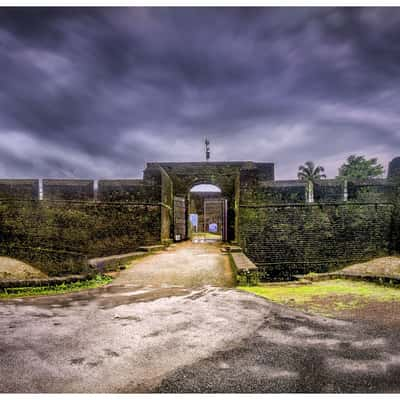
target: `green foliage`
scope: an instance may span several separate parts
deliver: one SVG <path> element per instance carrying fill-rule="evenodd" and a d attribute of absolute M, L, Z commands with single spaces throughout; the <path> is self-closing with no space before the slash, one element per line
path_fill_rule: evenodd
<path fill-rule="evenodd" d="M 22 297 L 40 295 L 46 295 L 59 294 L 77 291 L 94 288 L 106 285 L 112 281 L 112 278 L 104 275 L 96 275 L 93 279 L 81 281 L 70 283 L 63 283 L 58 285 L 54 285 L 31 287 L 26 287 L 6 288 L 0 291 L 0 298 L 7 298 Z"/>
<path fill-rule="evenodd" d="M 259 282 L 259 278 L 258 273 L 257 271 L 245 271 L 247 272 L 240 273 L 236 275 L 236 280 L 238 285 L 241 286 L 257 286 Z"/>
<path fill-rule="evenodd" d="M 325 178 L 326 178 L 326 175 L 322 172 L 324 172 L 324 167 L 320 166 L 315 166 L 314 162 L 310 161 L 306 161 L 304 165 L 299 166 L 298 171 L 299 171 L 297 176 L 300 180 L 304 180 L 313 182 L 320 179 Z"/>
<path fill-rule="evenodd" d="M 325 315 L 331 315 L 335 312 L 358 307 L 370 301 L 381 302 L 387 302 L 400 301 L 400 289 L 395 287 L 387 287 L 373 283 L 338 279 L 334 280 L 321 281 L 310 284 L 304 285 L 283 284 L 281 285 L 265 285 L 252 287 L 244 286 L 238 288 L 240 289 L 264 297 L 272 301 L 288 305 L 296 308 L 308 310 Z"/>
<path fill-rule="evenodd" d="M 370 179 L 377 178 L 382 176 L 384 172 L 384 167 L 380 164 L 378 164 L 378 159 L 376 158 L 367 159 L 363 156 L 352 155 L 347 158 L 345 163 L 339 168 L 339 174 L 338 178 L 342 178 L 365 179 Z"/>

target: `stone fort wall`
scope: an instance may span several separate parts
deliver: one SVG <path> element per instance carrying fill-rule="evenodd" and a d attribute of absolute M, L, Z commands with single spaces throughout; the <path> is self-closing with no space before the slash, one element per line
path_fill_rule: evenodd
<path fill-rule="evenodd" d="M 399 251 L 399 227 L 400 227 L 398 186 L 394 173 L 387 179 L 376 179 L 364 181 L 351 180 L 347 182 L 333 179 L 317 181 L 313 187 L 314 201 L 309 204 L 308 187 L 303 181 L 269 181 L 256 176 L 254 171 L 243 170 L 240 177 L 239 242 L 250 259 L 259 267 L 263 279 L 288 279 L 294 274 L 313 272 L 324 272 L 336 269 L 344 265 L 365 260 Z"/>
<path fill-rule="evenodd" d="M 313 186 L 314 202 L 309 204 L 308 186 L 302 181 L 274 181 L 274 164 L 246 162 L 208 163 L 148 163 L 142 179 L 103 180 L 97 181 L 97 191 L 93 180 L 54 180 L 0 179 L 0 255 L 7 255 L 24 260 L 53 275 L 85 271 L 88 258 L 133 251 L 141 245 L 157 244 L 173 238 L 173 219 L 174 196 L 187 196 L 190 188 L 199 183 L 211 183 L 221 187 L 222 196 L 228 200 L 229 240 L 239 242 L 248 256 L 259 267 L 263 277 L 269 279 L 286 278 L 295 273 L 330 270 L 345 264 L 400 251 L 400 214 L 399 195 L 400 157 L 390 162 L 388 179 L 357 181 L 322 180 Z"/>
<path fill-rule="evenodd" d="M 172 206 L 172 185 L 168 176 L 159 169 L 148 173 L 148 180 L 103 180 L 98 182 L 98 190 L 96 194 L 93 180 L 43 180 L 42 186 L 43 190 L 42 199 L 39 194 L 39 180 L 0 180 L 0 255 L 15 257 L 31 264 L 51 275 L 59 275 L 86 272 L 88 268 L 87 258 L 104 256 L 135 251 L 139 246 L 158 244 L 170 237 Z"/>

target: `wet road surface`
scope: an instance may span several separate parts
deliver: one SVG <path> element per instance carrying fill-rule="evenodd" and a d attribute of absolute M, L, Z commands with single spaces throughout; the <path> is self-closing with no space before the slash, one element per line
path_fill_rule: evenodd
<path fill-rule="evenodd" d="M 397 331 L 309 315 L 274 304 L 253 295 L 231 288 L 232 278 L 227 257 L 220 253 L 217 245 L 184 243 L 171 250 L 136 260 L 130 268 L 122 272 L 112 285 L 94 290 L 64 295 L 2 301 L 0 305 L 0 392 L 265 392 L 313 392 L 370 391 L 391 392 L 400 390 L 400 350 Z"/>

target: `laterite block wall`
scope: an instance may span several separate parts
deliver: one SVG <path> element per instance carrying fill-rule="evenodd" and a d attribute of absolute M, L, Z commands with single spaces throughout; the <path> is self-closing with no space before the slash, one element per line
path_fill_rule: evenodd
<path fill-rule="evenodd" d="M 157 244 L 170 236 L 172 205 L 172 184 L 168 176 L 158 167 L 148 172 L 145 180 L 105 180 L 99 181 L 97 201 L 95 201 L 93 180 L 43 180 L 43 200 L 39 200 L 38 180 L 0 180 L 0 254 L 16 258 L 32 264 L 50 275 L 58 275 L 84 272 L 88 270 L 87 263 L 88 258 L 104 256 L 135 251 L 139 246 Z"/>
<path fill-rule="evenodd" d="M 364 260 L 389 253 L 391 246 L 391 226 L 393 205 L 387 204 L 378 205 L 364 204 L 343 204 L 305 205 L 294 206 L 266 206 L 240 207 L 240 241 L 245 252 L 249 257 L 260 269 L 263 279 L 285 279 L 294 274 L 312 272 L 324 272 L 352 262 Z"/>
<path fill-rule="evenodd" d="M 90 258 L 134 251 L 138 246 L 155 244 L 160 242 L 161 223 L 161 208 L 160 204 L 146 205 L 131 203 L 84 202 L 72 201 L 15 201 L 0 201 L 0 253 L 26 261 L 51 275 L 57 275 L 82 272 L 86 270 L 86 259 Z"/>
<path fill-rule="evenodd" d="M 19 199 L 39 199 L 39 179 L 0 179 L 0 199 L 14 198 L 15 197 Z"/>
<path fill-rule="evenodd" d="M 301 181 L 274 181 L 263 179 L 253 170 L 241 170 L 240 177 L 239 236 L 239 242 L 248 256 L 259 268 L 263 279 L 289 279 L 292 275 L 314 271 L 322 272 L 334 269 L 347 264 L 393 253 L 400 250 L 400 209 L 398 197 L 399 182 L 395 182 L 397 166 L 391 162 L 391 179 L 379 179 L 347 182 L 347 202 L 345 196 L 345 182 L 333 179 L 317 181 L 314 186 L 314 203 L 307 203 L 307 185 Z"/>

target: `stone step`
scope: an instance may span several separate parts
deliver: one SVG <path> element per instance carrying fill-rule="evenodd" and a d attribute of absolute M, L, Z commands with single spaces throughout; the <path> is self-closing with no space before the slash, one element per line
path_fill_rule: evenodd
<path fill-rule="evenodd" d="M 250 286 L 257 285 L 259 280 L 258 273 L 258 267 L 243 253 L 235 252 L 230 254 L 230 258 L 236 273 L 236 283 L 240 285 L 248 285 Z"/>
<path fill-rule="evenodd" d="M 165 245 L 152 245 L 150 246 L 142 246 L 137 249 L 139 251 L 148 252 L 152 252 L 161 251 L 165 249 Z"/>
<path fill-rule="evenodd" d="M 240 246 L 236 246 L 228 245 L 230 246 L 225 246 L 220 250 L 223 252 L 236 253 L 240 253 L 242 252 L 242 248 Z"/>
<path fill-rule="evenodd" d="M 243 253 L 235 253 L 231 254 L 232 259 L 235 265 L 235 267 L 238 273 L 253 271 L 257 271 L 257 266 Z"/>

